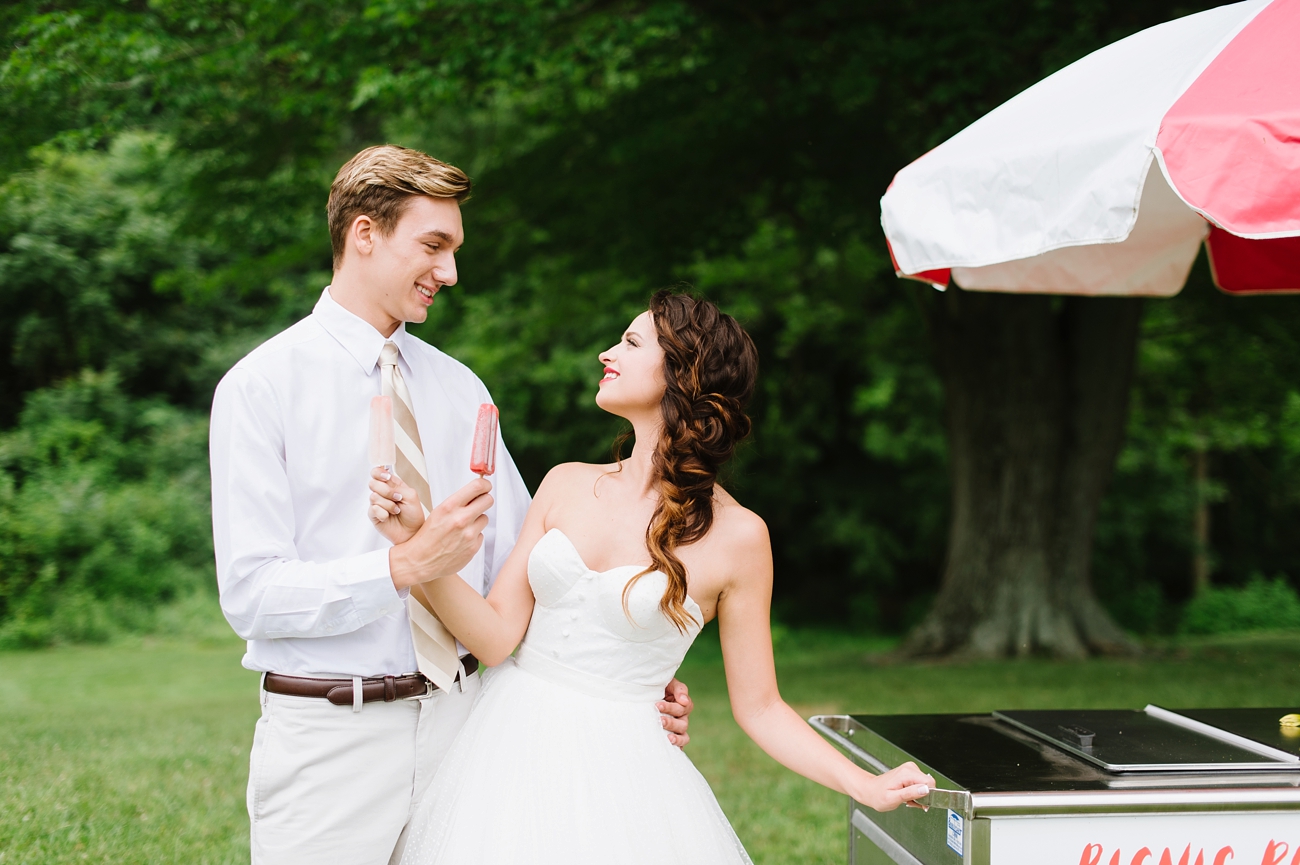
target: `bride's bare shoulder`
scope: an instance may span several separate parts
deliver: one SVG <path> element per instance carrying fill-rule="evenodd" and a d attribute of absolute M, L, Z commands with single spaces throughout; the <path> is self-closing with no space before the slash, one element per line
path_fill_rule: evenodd
<path fill-rule="evenodd" d="M 770 537 L 765 521 L 755 512 L 743 506 L 721 486 L 715 486 L 714 527 L 712 532 L 727 549 L 737 554 L 770 553 Z"/>
<path fill-rule="evenodd" d="M 536 497 L 562 497 L 580 489 L 587 490 L 602 475 L 610 470 L 611 466 L 573 462 L 555 465 L 547 474 L 538 489 Z"/>

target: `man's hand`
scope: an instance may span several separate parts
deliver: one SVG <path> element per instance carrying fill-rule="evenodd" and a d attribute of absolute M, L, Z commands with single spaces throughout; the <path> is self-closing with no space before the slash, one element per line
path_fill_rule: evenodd
<path fill-rule="evenodd" d="M 683 749 L 689 742 L 688 730 L 690 713 L 693 709 L 693 702 L 689 696 L 687 686 L 675 678 L 666 686 L 664 700 L 657 704 L 663 726 L 668 732 L 669 742 Z"/>
<path fill-rule="evenodd" d="M 387 472 L 381 467 L 375 467 L 372 471 L 369 487 L 371 491 L 369 514 L 372 523 L 381 534 L 394 544 L 401 544 L 411 539 L 425 520 L 423 507 L 415 490 L 394 473 Z"/>
<path fill-rule="evenodd" d="M 396 588 L 400 590 L 424 582 L 455 574 L 465 567 L 483 544 L 482 534 L 489 522 L 485 512 L 493 503 L 490 482 L 480 478 L 472 481 L 434 508 L 410 540 L 392 547 L 389 554 L 391 577 Z"/>

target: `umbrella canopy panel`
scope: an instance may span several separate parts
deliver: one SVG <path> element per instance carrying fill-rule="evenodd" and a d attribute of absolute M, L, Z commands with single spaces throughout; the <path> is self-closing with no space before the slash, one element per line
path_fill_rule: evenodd
<path fill-rule="evenodd" d="M 1264 9 L 1220 52 L 1166 113 L 1156 140 L 1156 151 L 1172 184 L 1183 200 L 1218 226 L 1240 237 L 1259 239 L 1295 236 L 1300 225 L 1300 1 L 1276 0 Z"/>
<path fill-rule="evenodd" d="M 882 222 L 898 274 L 976 290 L 1039 293 L 1169 296 L 1180 290 L 1207 230 L 1217 279 L 1224 289 L 1247 292 L 1300 289 L 1300 182 L 1300 50 L 1300 0 L 1250 0 L 1168 22 L 1101 49 L 1031 87 L 899 172 L 882 201 Z"/>
<path fill-rule="evenodd" d="M 1054 292 L 1098 296 L 1173 296 L 1182 289 L 1209 226 L 1177 197 L 1157 167 L 1152 166 L 1141 190 L 1138 206 L 1134 210 L 1134 222 L 1126 237 L 1119 242 L 1070 246 L 1032 257 L 978 267 L 953 267 L 952 276 L 963 289 L 986 291 L 1047 291 L 1046 286 Z"/>

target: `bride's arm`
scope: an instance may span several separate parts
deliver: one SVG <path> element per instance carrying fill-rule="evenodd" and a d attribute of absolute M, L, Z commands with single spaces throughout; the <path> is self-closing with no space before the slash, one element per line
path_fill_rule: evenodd
<path fill-rule="evenodd" d="M 481 661 L 489 666 L 497 666 L 512 653 L 525 634 L 533 611 L 534 597 L 527 576 L 528 558 L 535 544 L 545 534 L 545 516 L 555 497 L 553 475 L 548 475 L 539 488 L 526 516 L 519 538 L 486 599 L 461 579 L 437 579 L 422 584 L 426 597 L 448 630 Z"/>
<path fill-rule="evenodd" d="M 935 780 L 908 762 L 878 777 L 857 767 L 820 736 L 782 700 L 777 687 L 771 641 L 770 610 L 773 571 L 770 544 L 765 524 L 756 516 L 748 514 L 729 529 L 734 531 L 726 546 L 734 550 L 735 569 L 729 584 L 718 599 L 718 618 L 727 682 L 734 717 L 741 728 L 768 754 L 788 768 L 824 786 L 846 794 L 877 810 L 892 810 L 907 801 L 927 794 Z"/>

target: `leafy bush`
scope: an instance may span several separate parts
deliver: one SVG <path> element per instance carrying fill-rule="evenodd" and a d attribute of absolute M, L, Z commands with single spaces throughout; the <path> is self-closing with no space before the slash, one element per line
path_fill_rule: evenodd
<path fill-rule="evenodd" d="M 1177 625 L 1177 608 L 1166 600 L 1157 584 L 1150 582 L 1137 582 L 1118 592 L 1112 591 L 1103 597 L 1103 602 L 1118 624 L 1134 634 L 1151 634 L 1170 631 Z"/>
<path fill-rule="evenodd" d="M 114 374 L 87 372 L 58 386 L 31 393 L 15 430 L 0 435 L 0 646 L 39 646 L 61 641 L 98 641 L 118 631 L 148 629 L 158 605 L 213 585 L 207 478 L 204 456 L 206 421 L 158 401 L 131 400 L 122 393 Z"/>
<path fill-rule="evenodd" d="M 1188 634 L 1214 634 L 1257 630 L 1300 629 L 1300 598 L 1284 577 L 1279 576 L 1270 581 L 1256 574 L 1246 586 L 1237 588 L 1209 588 L 1190 601 L 1184 611 L 1181 627 L 1182 632 Z"/>

